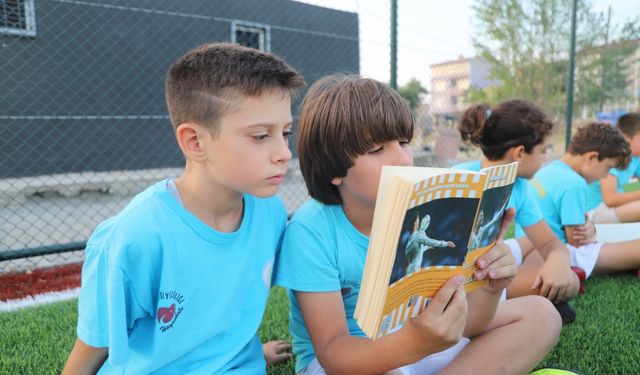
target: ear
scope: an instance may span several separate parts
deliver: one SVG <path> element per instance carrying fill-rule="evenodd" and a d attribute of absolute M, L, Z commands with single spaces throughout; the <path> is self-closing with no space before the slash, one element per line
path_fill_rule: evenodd
<path fill-rule="evenodd" d="M 592 162 L 596 160 L 598 160 L 599 153 L 596 151 L 590 151 L 586 153 L 585 153 L 583 157 L 584 157 L 586 162 L 590 164 Z"/>
<path fill-rule="evenodd" d="M 512 147 L 511 148 L 507 150 L 507 156 L 513 161 L 515 161 L 520 162 L 522 159 L 525 153 L 525 149 L 524 145 L 520 145 Z"/>
<path fill-rule="evenodd" d="M 331 180 L 331 183 L 336 186 L 340 186 L 342 183 L 342 178 L 340 177 L 336 177 Z"/>
<path fill-rule="evenodd" d="M 186 159 L 194 161 L 202 161 L 207 157 L 202 142 L 203 130 L 199 125 L 192 123 L 183 123 L 176 128 L 176 136 L 178 144 Z"/>

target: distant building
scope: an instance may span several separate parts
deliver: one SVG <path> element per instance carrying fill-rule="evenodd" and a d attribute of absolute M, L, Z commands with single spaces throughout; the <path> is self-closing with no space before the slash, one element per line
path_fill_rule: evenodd
<path fill-rule="evenodd" d="M 464 100 L 465 94 L 469 88 L 473 86 L 480 89 L 484 89 L 492 85 L 492 81 L 489 78 L 489 66 L 486 61 L 478 57 L 466 58 L 459 59 L 435 64 L 430 66 L 431 86 L 430 92 L 431 98 L 430 104 L 432 112 L 431 113 L 438 118 L 451 118 L 461 111 L 466 107 Z"/>

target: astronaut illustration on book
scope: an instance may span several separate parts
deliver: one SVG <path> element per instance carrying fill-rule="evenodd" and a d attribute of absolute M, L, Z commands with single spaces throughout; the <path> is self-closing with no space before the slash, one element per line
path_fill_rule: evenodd
<path fill-rule="evenodd" d="M 445 241 L 433 239 L 426 234 L 426 230 L 430 223 L 430 215 L 426 215 L 421 219 L 417 216 L 413 227 L 413 231 L 409 238 L 409 239 L 405 248 L 405 254 L 408 264 L 406 271 L 406 276 L 418 270 L 422 267 L 423 254 L 427 251 L 434 248 L 442 248 L 447 247 L 452 248 L 456 246 L 453 241 Z"/>
<path fill-rule="evenodd" d="M 504 211 L 505 211 L 508 200 L 505 200 L 504 204 L 500 209 L 496 211 L 494 215 L 488 223 L 484 223 L 484 211 L 480 210 L 474 229 L 472 232 L 469 250 L 472 250 L 481 247 L 483 241 L 488 242 L 492 241 L 485 241 L 489 235 L 497 231 L 489 231 L 493 228 L 501 221 Z"/>

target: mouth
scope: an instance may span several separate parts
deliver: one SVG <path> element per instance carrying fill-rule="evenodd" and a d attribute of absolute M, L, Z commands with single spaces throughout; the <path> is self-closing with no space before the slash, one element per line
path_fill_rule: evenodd
<path fill-rule="evenodd" d="M 278 174 L 267 178 L 267 182 L 268 181 L 275 184 L 279 184 L 283 182 L 285 176 L 284 172 L 283 174 Z"/>

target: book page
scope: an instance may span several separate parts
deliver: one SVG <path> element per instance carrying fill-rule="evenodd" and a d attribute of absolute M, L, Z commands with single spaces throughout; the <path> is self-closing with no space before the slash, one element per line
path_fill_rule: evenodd
<path fill-rule="evenodd" d="M 476 267 L 476 260 L 483 254 L 494 246 L 498 236 L 501 223 L 509 201 L 517 173 L 517 163 L 513 163 L 487 168 L 481 171 L 487 175 L 484 190 L 483 197 L 474 222 L 474 226 L 469 241 L 469 249 L 464 267 L 465 269 L 469 268 L 473 271 Z M 483 281 L 475 280 L 471 277 L 467 277 L 465 288 L 469 293 L 485 283 Z"/>
<path fill-rule="evenodd" d="M 390 277 L 388 290 L 376 336 L 380 337 L 393 331 L 399 327 L 410 317 L 414 317 L 423 310 L 430 299 L 445 281 L 454 275 L 462 273 L 471 231 L 485 184 L 485 175 L 457 170 L 450 174 L 445 174 L 429 178 L 416 184 L 402 222 L 402 226 L 397 243 L 395 258 Z"/>

